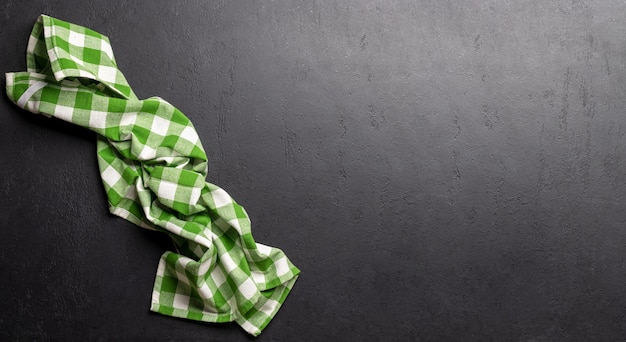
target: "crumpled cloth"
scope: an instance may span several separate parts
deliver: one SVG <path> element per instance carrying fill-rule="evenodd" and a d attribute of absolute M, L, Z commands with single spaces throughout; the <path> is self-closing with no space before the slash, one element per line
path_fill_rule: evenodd
<path fill-rule="evenodd" d="M 163 99 L 156 97 L 141 100 L 137 98 L 122 73 L 118 70 L 108 38 L 92 30 L 42 14 L 34 26 L 27 46 L 27 72 L 6 73 L 6 89 L 8 97 L 21 108 L 82 126 L 97 133 L 97 158 L 111 213 L 143 227 L 167 233 L 173 239 L 177 252 L 164 252 L 159 262 L 152 297 L 151 310 L 162 314 L 209 322 L 236 322 L 248 333 L 258 336 L 274 316 L 290 291 L 300 272 L 279 249 L 256 243 L 253 238 L 248 215 L 223 189 L 205 181 L 207 174 L 207 157 L 194 127 L 185 115 Z"/>

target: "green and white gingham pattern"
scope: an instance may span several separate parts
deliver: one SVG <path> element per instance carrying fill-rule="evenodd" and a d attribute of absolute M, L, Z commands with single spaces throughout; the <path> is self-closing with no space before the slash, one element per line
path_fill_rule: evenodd
<path fill-rule="evenodd" d="M 172 105 L 157 97 L 139 100 L 117 67 L 108 38 L 89 29 L 47 16 L 41 15 L 33 28 L 27 47 L 27 72 L 6 73 L 7 96 L 19 106 L 29 111 L 55 117 L 92 130 L 98 134 L 97 153 L 103 184 L 107 194 L 111 212 L 142 227 L 165 232 L 173 238 L 177 252 L 166 252 L 160 259 L 153 291 L 151 310 L 168 315 L 210 322 L 236 322 L 252 335 L 258 335 L 277 312 L 297 278 L 299 271 L 279 249 L 256 243 L 252 237 L 248 215 L 223 189 L 205 181 L 207 173 L 207 157 L 194 127 L 187 117 Z"/>

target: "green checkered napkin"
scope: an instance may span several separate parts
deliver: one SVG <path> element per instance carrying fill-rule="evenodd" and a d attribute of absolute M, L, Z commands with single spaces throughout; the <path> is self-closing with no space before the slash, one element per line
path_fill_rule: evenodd
<path fill-rule="evenodd" d="M 162 314 L 210 322 L 224 322 L 235 321 L 250 334 L 257 336 L 277 312 L 297 278 L 299 271 L 279 249 L 256 243 L 251 235 L 250 222 L 245 210 L 222 189 L 205 181 L 207 170 L 207 157 L 194 127 L 187 117 L 169 103 L 158 97 L 139 100 L 117 67 L 108 38 L 87 28 L 42 15 L 33 28 L 27 47 L 27 72 L 6 73 L 7 96 L 20 107 L 32 112 L 55 117 L 89 129 L 97 133 L 97 153 L 100 171 L 112 213 L 142 227 L 167 233 L 173 239 L 177 252 L 166 252 L 159 262 L 152 298 L 151 310 Z"/>

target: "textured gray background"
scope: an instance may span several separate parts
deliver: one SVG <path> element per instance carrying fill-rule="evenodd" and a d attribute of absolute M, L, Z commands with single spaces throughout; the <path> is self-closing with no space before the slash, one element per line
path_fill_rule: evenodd
<path fill-rule="evenodd" d="M 4 0 L 0 6 L 0 71 L 24 71 L 26 39 L 39 12 L 90 27 L 109 36 L 119 65 L 140 97 L 161 96 L 181 109 L 195 123 L 210 158 L 210 181 L 224 187 L 251 215 L 256 240 L 282 248 L 303 273 L 281 311 L 257 341 L 409 341 L 534 341 L 623 340 L 626 335 L 626 217 L 625 202 L 626 180 L 626 5 L 625 1 L 386 1 L 136 1 L 132 2 Z M 142 230 L 109 214 L 97 170 L 93 133 L 23 111 L 3 97 L 0 101 L 0 242 L 0 339 L 112 340 L 116 339 L 252 341 L 238 326 L 197 323 L 149 313 L 149 299 L 158 257 L 172 245 L 163 236 Z"/>

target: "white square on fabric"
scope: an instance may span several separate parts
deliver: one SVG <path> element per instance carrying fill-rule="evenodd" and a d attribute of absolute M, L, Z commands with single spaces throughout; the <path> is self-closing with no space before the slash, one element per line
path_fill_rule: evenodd
<path fill-rule="evenodd" d="M 250 322 L 246 320 L 242 323 L 240 323 L 240 325 L 245 331 L 250 332 L 254 332 L 259 331 L 259 328 L 254 325 Z"/>
<path fill-rule="evenodd" d="M 83 70 L 79 69 L 78 72 L 78 76 L 81 77 L 92 79 L 96 77 L 90 72 Z"/>
<path fill-rule="evenodd" d="M 52 27 L 47 25 L 44 25 L 44 36 L 52 36 L 53 34 Z"/>
<path fill-rule="evenodd" d="M 162 180 L 161 180 L 159 184 L 158 192 L 158 196 L 165 199 L 173 201 L 175 198 L 176 193 L 177 189 L 177 184 L 175 183 L 170 182 Z"/>
<path fill-rule="evenodd" d="M 217 287 L 219 287 L 226 282 L 226 278 L 223 272 L 220 267 L 215 267 L 211 273 L 211 278 L 214 282 Z"/>
<path fill-rule="evenodd" d="M 173 303 L 173 307 L 178 309 L 187 310 L 189 309 L 189 304 L 190 298 L 189 296 L 176 293 L 174 296 Z"/>
<path fill-rule="evenodd" d="M 113 53 L 111 45 L 105 40 L 101 40 L 101 43 L 100 50 L 106 54 L 109 58 L 111 60 L 113 60 Z"/>
<path fill-rule="evenodd" d="M 106 122 L 107 112 L 95 111 L 93 110 L 90 112 L 89 125 L 92 128 L 102 129 L 106 128 Z"/>
<path fill-rule="evenodd" d="M 80 47 L 85 47 L 85 35 L 81 33 L 71 30 L 70 29 L 69 38 L 69 43 L 75 46 Z"/>
<path fill-rule="evenodd" d="M 236 219 L 228 220 L 227 223 L 234 228 L 240 233 L 242 233 L 241 228 L 241 226 L 239 222 L 239 219 L 235 218 Z"/>
<path fill-rule="evenodd" d="M 233 260 L 230 254 L 226 253 L 223 254 L 219 256 L 222 262 L 223 267 L 226 272 L 230 272 L 238 268 L 238 264 Z"/>
<path fill-rule="evenodd" d="M 290 272 L 290 270 L 286 257 L 285 259 L 284 257 L 279 259 L 274 262 L 276 269 L 276 274 L 278 277 L 282 277 Z"/>
<path fill-rule="evenodd" d="M 132 129 L 135 124 L 137 117 L 138 112 L 127 112 L 122 115 L 120 122 L 121 133 L 122 133 L 120 137 L 122 140 L 129 140 L 130 138 L 130 134 L 132 131 Z"/>
<path fill-rule="evenodd" d="M 98 71 L 98 75 L 97 75 L 100 80 L 106 82 L 114 83 L 116 82 L 117 70 L 116 68 L 107 66 L 99 66 Z"/>
<path fill-rule="evenodd" d="M 271 316 L 271 314 L 276 308 L 279 304 L 279 302 L 275 300 L 269 298 L 259 310 L 268 316 Z"/>
<path fill-rule="evenodd" d="M 251 271 L 251 277 L 256 284 L 264 284 L 266 281 L 265 274 L 260 271 Z"/>
<path fill-rule="evenodd" d="M 198 203 L 201 193 L 201 188 L 197 187 L 193 187 L 195 188 L 192 188 L 190 197 L 189 199 L 191 204 L 195 204 L 194 205 Z"/>
<path fill-rule="evenodd" d="M 34 112 L 38 112 L 39 107 L 40 105 L 40 101 L 28 101 L 26 105 L 26 109 L 29 111 Z M 44 115 L 48 117 L 50 117 L 50 115 L 45 114 L 41 113 Z"/>
<path fill-rule="evenodd" d="M 196 130 L 189 126 L 186 126 L 181 133 L 180 136 L 186 140 L 195 144 L 199 139 Z"/>
<path fill-rule="evenodd" d="M 214 258 L 210 258 L 210 259 L 202 261 L 199 266 L 198 269 L 198 274 L 203 276 L 208 272 L 212 265 L 215 261 Z M 199 255 L 203 254 L 201 253 L 197 254 Z"/>
<path fill-rule="evenodd" d="M 125 126 L 134 125 L 136 121 L 138 112 L 126 112 L 124 113 L 123 114 L 120 122 L 120 126 Z"/>
<path fill-rule="evenodd" d="M 111 166 L 109 166 L 102 172 L 101 177 L 105 183 L 111 187 L 115 187 L 113 186 L 123 177 Z"/>
<path fill-rule="evenodd" d="M 31 35 L 29 38 L 27 46 L 27 53 L 30 54 L 34 52 L 36 44 L 39 40 L 39 38 Z"/>
<path fill-rule="evenodd" d="M 257 292 L 257 287 L 253 280 L 249 278 L 248 278 L 238 287 L 238 291 L 247 299 L 251 299 Z"/>
<path fill-rule="evenodd" d="M 203 283 L 201 287 L 200 285 L 197 289 L 198 294 L 204 299 L 210 299 L 214 297 L 214 295 L 213 293 L 206 283 Z M 210 307 L 205 307 L 205 309 L 208 309 Z"/>
<path fill-rule="evenodd" d="M 182 227 L 179 226 L 169 221 L 165 223 L 166 228 L 168 231 L 178 235 L 180 235 L 183 230 Z"/>
<path fill-rule="evenodd" d="M 169 128 L 170 122 L 170 121 L 157 116 L 154 116 L 151 128 L 151 132 L 158 134 L 162 136 L 165 136 Z"/>
<path fill-rule="evenodd" d="M 259 254 L 266 256 L 270 256 L 272 249 L 272 248 L 266 245 L 260 243 L 256 243 L 257 251 L 258 249 Z"/>
<path fill-rule="evenodd" d="M 232 199 L 231 198 L 228 194 L 227 192 L 220 188 L 210 191 L 216 208 L 218 208 L 228 204 L 232 203 Z"/>
<path fill-rule="evenodd" d="M 49 59 L 51 63 L 57 60 L 58 59 L 57 56 L 55 49 L 49 49 L 48 52 Z"/>
<path fill-rule="evenodd" d="M 70 122 L 71 122 L 73 114 L 74 108 L 60 105 L 56 105 L 54 109 L 54 117 Z"/>
<path fill-rule="evenodd" d="M 156 149 L 154 149 L 148 146 L 144 146 L 142 150 L 138 156 L 139 160 L 150 160 L 155 158 L 156 156 Z"/>
<path fill-rule="evenodd" d="M 79 65 L 84 66 L 84 61 L 79 58 L 72 55 L 70 55 L 71 60 L 78 64 Z"/>

